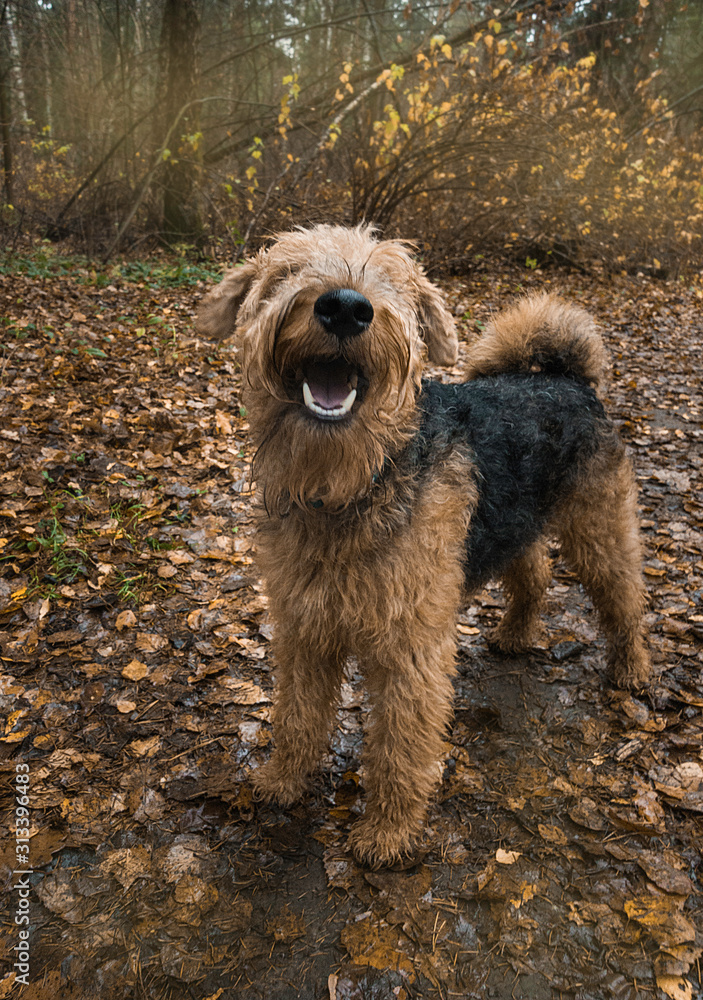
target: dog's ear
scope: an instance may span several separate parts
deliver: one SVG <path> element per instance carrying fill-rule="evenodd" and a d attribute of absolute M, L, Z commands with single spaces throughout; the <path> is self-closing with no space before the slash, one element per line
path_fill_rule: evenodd
<path fill-rule="evenodd" d="M 449 367 L 455 364 L 458 356 L 458 342 L 454 319 L 445 307 L 439 289 L 429 281 L 418 267 L 415 277 L 415 288 L 417 300 L 417 310 L 421 335 L 427 346 L 428 358 L 432 363 Z"/>
<path fill-rule="evenodd" d="M 196 330 L 202 336 L 217 340 L 223 339 L 231 335 L 235 329 L 240 308 L 259 272 L 259 265 L 257 259 L 249 259 L 245 263 L 235 266 L 226 272 L 221 282 L 207 293 L 199 308 L 196 320 Z"/>

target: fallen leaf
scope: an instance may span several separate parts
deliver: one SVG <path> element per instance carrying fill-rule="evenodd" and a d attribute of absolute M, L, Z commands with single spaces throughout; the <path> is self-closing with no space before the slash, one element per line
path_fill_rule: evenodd
<path fill-rule="evenodd" d="M 220 679 L 220 686 L 225 689 L 226 693 L 225 697 L 227 701 L 242 705 L 252 705 L 262 703 L 271 703 L 270 697 L 264 692 L 262 688 L 250 681 L 230 677 Z"/>
<path fill-rule="evenodd" d="M 169 641 L 166 637 L 156 634 L 139 632 L 136 638 L 136 647 L 140 652 L 149 653 L 157 652 L 165 647 L 169 646 Z"/>
<path fill-rule="evenodd" d="M 411 983 L 416 979 L 412 959 L 401 949 L 401 944 L 406 942 L 402 932 L 369 914 L 354 922 L 347 924 L 341 932 L 341 943 L 348 951 L 352 960 L 356 965 L 369 966 L 382 970 L 392 968 L 406 975 Z"/>
<path fill-rule="evenodd" d="M 605 829 L 607 825 L 605 820 L 601 814 L 595 801 L 585 796 L 568 811 L 569 817 L 577 824 L 594 831 L 600 831 Z"/>
<path fill-rule="evenodd" d="M 219 896 L 218 890 L 198 876 L 185 875 L 177 882 L 174 892 L 174 896 L 177 902 L 188 905 L 197 906 L 201 912 L 207 912 L 217 903 Z"/>
<path fill-rule="evenodd" d="M 568 839 L 564 832 L 561 828 L 551 825 L 538 824 L 538 830 L 543 839 L 561 846 L 568 844 Z"/>
<path fill-rule="evenodd" d="M 624 908 L 627 916 L 644 926 L 658 944 L 669 947 L 695 940 L 696 930 L 691 921 L 680 912 L 682 904 L 673 897 L 657 897 L 649 896 L 626 901 Z"/>
<path fill-rule="evenodd" d="M 100 863 L 99 869 L 102 873 L 114 877 L 127 890 L 138 878 L 151 878 L 151 856 L 149 850 L 141 845 L 136 847 L 121 848 L 110 852 Z"/>
<path fill-rule="evenodd" d="M 133 681 L 138 681 L 144 678 L 148 672 L 148 668 L 146 664 L 135 659 L 131 661 L 122 669 L 122 676 Z"/>
<path fill-rule="evenodd" d="M 129 743 L 128 747 L 136 756 L 143 757 L 151 757 L 158 751 L 161 745 L 161 738 L 157 735 L 150 738 L 142 740 L 135 740 Z"/>
<path fill-rule="evenodd" d="M 645 872 L 650 880 L 666 892 L 688 896 L 693 890 L 693 884 L 691 880 L 684 872 L 673 867 L 658 855 L 650 851 L 643 851 L 636 858 L 637 863 Z"/>
<path fill-rule="evenodd" d="M 115 627 L 118 631 L 122 631 L 124 628 L 133 627 L 137 622 L 136 614 L 130 610 L 126 610 L 118 615 L 115 621 Z"/>
<path fill-rule="evenodd" d="M 672 1000 L 692 1000 L 693 990 L 693 986 L 691 982 L 679 976 L 663 975 L 656 977 L 656 985 Z"/>
<path fill-rule="evenodd" d="M 516 851 L 506 851 L 499 848 L 496 852 L 495 858 L 499 864 L 510 865 L 516 862 L 523 852 Z"/>

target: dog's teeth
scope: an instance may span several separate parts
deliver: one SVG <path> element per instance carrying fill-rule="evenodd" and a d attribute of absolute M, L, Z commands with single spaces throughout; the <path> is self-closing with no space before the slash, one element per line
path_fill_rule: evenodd
<path fill-rule="evenodd" d="M 342 413 L 348 413 L 351 409 L 356 398 L 357 392 L 356 388 L 352 388 L 350 392 L 342 404 L 340 408 Z"/>
<path fill-rule="evenodd" d="M 307 381 L 303 381 L 303 397 L 305 405 L 310 411 L 324 418 L 337 418 L 342 417 L 349 413 L 356 398 L 357 392 L 355 388 L 351 389 L 348 395 L 340 406 L 332 409 L 328 409 L 321 406 L 315 401 Z"/>

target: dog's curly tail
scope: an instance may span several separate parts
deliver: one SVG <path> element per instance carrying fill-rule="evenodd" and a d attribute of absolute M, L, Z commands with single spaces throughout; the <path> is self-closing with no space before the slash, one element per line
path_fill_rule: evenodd
<path fill-rule="evenodd" d="M 606 350 L 593 320 L 587 312 L 551 293 L 529 295 L 502 312 L 489 323 L 485 332 L 469 352 L 468 365 L 468 378 L 476 378 L 505 373 L 539 371 L 554 375 L 560 374 L 583 380 L 595 388 L 599 387 L 607 366 Z"/>

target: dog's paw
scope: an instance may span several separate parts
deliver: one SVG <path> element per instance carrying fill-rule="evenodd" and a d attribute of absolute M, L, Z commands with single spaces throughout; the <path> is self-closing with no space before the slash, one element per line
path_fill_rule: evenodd
<path fill-rule="evenodd" d="M 651 679 L 651 662 L 647 651 L 643 644 L 638 644 L 632 650 L 612 657 L 609 664 L 609 677 L 612 683 L 621 689 L 640 690 L 647 687 Z"/>
<path fill-rule="evenodd" d="M 389 828 L 386 823 L 364 818 L 356 822 L 349 835 L 349 844 L 356 860 L 360 863 L 374 869 L 385 867 L 400 869 L 410 868 L 419 863 L 426 851 L 420 847 L 416 830 L 405 830 L 399 827 Z"/>
<path fill-rule="evenodd" d="M 504 627 L 502 623 L 486 632 L 485 637 L 487 644 L 492 651 L 506 655 L 513 656 L 526 653 L 533 649 L 535 644 L 535 635 L 532 631 L 528 632 L 520 632 Z"/>
<path fill-rule="evenodd" d="M 251 773 L 250 779 L 254 790 L 255 798 L 261 801 L 275 803 L 284 807 L 288 807 L 298 801 L 304 794 L 308 786 L 307 776 L 283 769 L 275 759 L 272 759 Z"/>

